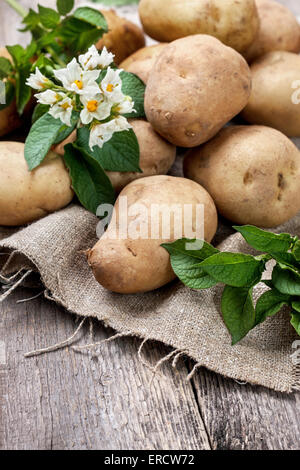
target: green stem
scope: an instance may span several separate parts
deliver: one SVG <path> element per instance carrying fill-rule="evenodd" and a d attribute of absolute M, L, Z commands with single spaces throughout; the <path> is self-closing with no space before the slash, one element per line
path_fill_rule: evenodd
<path fill-rule="evenodd" d="M 3 0 L 10 6 L 23 18 L 28 14 L 27 10 L 21 5 L 19 4 L 17 0 Z"/>
<path fill-rule="evenodd" d="M 66 67 L 66 66 L 65 62 L 61 59 L 60 58 L 51 46 L 47 46 L 46 49 L 48 52 L 57 63 L 59 65 L 64 68 Z"/>

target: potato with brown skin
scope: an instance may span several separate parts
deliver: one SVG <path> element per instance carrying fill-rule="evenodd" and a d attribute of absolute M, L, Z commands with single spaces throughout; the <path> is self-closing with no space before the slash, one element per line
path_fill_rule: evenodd
<path fill-rule="evenodd" d="M 148 78 L 151 70 L 152 70 L 155 63 L 160 54 L 166 46 L 168 44 L 162 43 L 160 44 L 156 44 L 151 46 L 145 47 L 139 50 L 130 56 L 121 63 L 119 67 L 129 72 L 136 74 L 143 82 L 147 84 Z"/>
<path fill-rule="evenodd" d="M 0 111 L 0 137 L 1 137 L 17 129 L 22 126 L 22 121 L 17 111 L 16 105 L 16 101 L 14 99 L 11 104 L 7 107 L 1 110 Z M 0 56 L 5 58 L 11 60 L 11 57 L 6 48 L 0 48 Z"/>
<path fill-rule="evenodd" d="M 176 147 L 166 141 L 158 135 L 147 121 L 140 119 L 132 119 L 130 122 L 137 137 L 140 148 L 140 167 L 144 173 L 126 172 L 106 172 L 109 177 L 116 192 L 120 192 L 123 188 L 133 180 L 153 175 L 166 174 L 174 163 L 176 152 Z M 64 155 L 64 146 L 68 143 L 74 142 L 77 133 L 73 133 L 70 137 L 55 147 L 54 150 L 58 155 Z"/>
<path fill-rule="evenodd" d="M 52 152 L 49 153 L 41 165 L 34 170 L 29 172 L 24 156 L 24 144 L 17 142 L 0 142 L 0 225 L 11 226 L 19 226 L 36 220 L 64 207 L 70 203 L 73 198 L 73 192 L 71 188 L 71 181 L 67 170 L 64 165 L 62 158 Z"/>
<path fill-rule="evenodd" d="M 214 37 L 205 35 L 195 35 L 175 41 L 166 46 L 158 58 L 149 76 L 145 96 L 145 110 L 147 118 L 157 132 L 173 144 L 184 147 L 194 147 L 212 138 L 221 128 L 244 108 L 248 101 L 251 89 L 251 77 L 248 65 L 241 55 L 231 48 L 224 45 Z"/>
<path fill-rule="evenodd" d="M 271 51 L 283 50 L 296 53 L 300 52 L 300 27 L 296 18 L 290 10 L 286 7 L 273 0 L 256 0 L 257 7 L 260 20 L 260 26 L 256 37 L 251 45 L 243 54 L 249 63 L 250 62 Z"/>
<path fill-rule="evenodd" d="M 197 204 L 204 204 L 204 232 L 206 241 L 211 242 L 217 228 L 217 214 L 215 206 L 209 194 L 199 185 L 186 179 L 167 176 L 153 176 L 130 183 L 121 193 L 115 205 L 116 221 L 116 227 L 112 222 L 108 227 L 107 231 L 88 254 L 88 261 L 98 282 L 108 290 L 124 294 L 131 294 L 150 291 L 158 288 L 172 281 L 176 277 L 170 265 L 170 257 L 166 250 L 159 245 L 164 242 L 171 242 L 177 238 L 175 230 L 179 228 L 174 226 L 174 218 L 170 217 L 170 234 L 163 236 L 161 224 L 157 224 L 160 230 L 157 237 L 145 239 L 139 236 L 139 229 L 145 222 L 147 226 L 149 235 L 157 219 L 151 210 L 156 203 L 170 209 L 172 205 L 177 204 L 183 209 L 184 204 L 192 204 L 195 212 Z M 120 197 L 127 197 L 128 229 L 136 225 L 137 236 L 129 236 L 125 239 L 121 239 L 118 213 L 121 202 Z M 147 210 L 139 212 L 138 218 L 132 207 L 136 204 L 142 205 Z M 198 227 L 197 238 L 202 238 L 202 230 Z M 195 224 L 195 213 L 192 223 Z M 166 223 L 166 216 L 162 220 Z"/>
<path fill-rule="evenodd" d="M 141 0 L 139 6 L 139 13 L 145 32 L 150 36 L 160 42 L 170 42 L 183 37 L 198 34 L 205 34 L 213 36 L 217 38 L 225 44 L 235 49 L 240 52 L 248 48 L 253 41 L 257 33 L 259 26 L 259 21 L 256 7 L 255 0 L 208 0 L 210 1 L 194 0 L 185 1 L 179 0 Z"/>
<path fill-rule="evenodd" d="M 252 92 L 248 103 L 242 113 L 243 118 L 250 123 L 269 126 L 279 130 L 288 136 L 293 137 L 300 136 L 300 105 L 299 101 L 300 95 L 300 56 L 293 53 L 282 51 L 276 51 L 266 54 L 251 64 L 252 82 Z"/>
<path fill-rule="evenodd" d="M 300 153 L 296 146 L 284 135 L 277 130 L 262 126 L 230 126 L 222 130 L 216 137 L 206 144 L 189 152 L 184 161 L 184 175 L 204 186 L 211 195 L 215 202 L 219 213 L 228 219 L 238 224 L 249 224 L 268 228 L 275 227 L 285 222 L 298 213 L 300 209 Z"/>
<path fill-rule="evenodd" d="M 118 65 L 129 56 L 139 49 L 145 47 L 145 38 L 142 30 L 136 25 L 128 20 L 117 15 L 114 10 L 101 10 L 101 12 L 104 16 L 107 22 L 109 31 L 97 42 L 96 46 L 99 50 L 105 47 L 115 55 L 114 62 Z"/>

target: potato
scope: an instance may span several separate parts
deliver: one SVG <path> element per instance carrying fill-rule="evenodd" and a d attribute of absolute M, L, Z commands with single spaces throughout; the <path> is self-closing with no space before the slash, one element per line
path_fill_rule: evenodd
<path fill-rule="evenodd" d="M 162 220 L 166 223 L 170 220 L 170 232 L 163 234 L 161 223 L 154 215 L 153 210 L 156 204 L 170 211 L 174 204 L 178 204 L 182 211 L 184 204 L 191 204 L 194 211 L 192 223 L 196 225 L 195 219 L 196 205 L 200 204 L 204 205 L 204 221 L 200 221 L 201 227 L 195 228 L 197 238 L 203 238 L 202 228 L 206 240 L 210 242 L 216 232 L 217 224 L 217 214 L 215 206 L 209 194 L 199 185 L 186 179 L 168 176 L 154 176 L 131 182 L 121 193 L 115 205 L 116 226 L 111 222 L 106 232 L 92 250 L 88 251 L 88 261 L 98 282 L 104 287 L 115 292 L 126 294 L 150 291 L 158 288 L 173 280 L 175 276 L 171 268 L 169 254 L 160 245 L 164 242 L 174 241 L 177 237 L 175 231 L 182 228 L 182 222 L 174 217 L 163 215 Z M 125 195 L 127 199 L 128 230 L 125 234 L 125 239 L 119 238 L 120 232 L 125 233 L 120 229 L 119 210 L 124 218 L 123 202 Z M 136 226 L 138 232 L 145 223 L 150 236 L 156 220 L 159 230 L 155 239 L 155 231 L 152 238 L 142 237 L 137 232 L 136 237 L 131 230 Z M 132 210 L 137 203 L 137 213 Z M 176 227 L 173 220 L 177 222 Z"/>
<path fill-rule="evenodd" d="M 258 31 L 259 23 L 255 0 L 212 0 L 208 1 L 194 0 L 190 0 L 187 2 L 180 0 L 141 0 L 139 7 L 139 13 L 145 32 L 150 36 L 158 41 L 165 42 L 170 42 L 180 38 L 196 34 L 207 34 L 216 37 L 225 44 L 239 51 L 243 51 L 251 45 Z"/>
<path fill-rule="evenodd" d="M 162 43 L 140 49 L 122 62 L 119 67 L 127 71 L 135 74 L 145 83 L 147 83 L 150 71 L 151 71 L 158 57 L 164 48 L 165 48 L 166 44 Z"/>
<path fill-rule="evenodd" d="M 11 104 L 7 107 L 1 110 L 0 111 L 0 137 L 1 137 L 17 129 L 22 126 L 22 121 L 17 112 L 16 103 L 14 99 Z M 11 60 L 11 57 L 6 48 L 0 48 L 0 57 L 4 57 Z"/>
<path fill-rule="evenodd" d="M 300 104 L 297 105 L 300 94 L 300 56 L 296 54 L 283 51 L 274 51 L 265 55 L 253 62 L 251 67 L 252 79 L 252 90 L 249 102 L 242 113 L 243 118 L 250 123 L 266 125 L 275 128 L 279 130 L 288 136 L 300 136 Z M 294 102 L 293 98 L 294 92 L 296 101 Z"/>
<path fill-rule="evenodd" d="M 250 69 L 242 56 L 231 48 L 223 45 L 218 39 L 205 35 L 196 35 L 175 41 L 166 46 L 157 60 L 149 76 L 145 96 L 145 109 L 148 121 L 152 124 L 155 130 L 173 144 L 184 147 L 194 147 L 210 139 L 230 120 L 244 108 L 250 95 L 251 83 Z"/>
<path fill-rule="evenodd" d="M 184 175 L 199 183 L 208 190 L 216 204 L 218 211 L 226 218 L 238 224 L 251 224 L 263 227 L 273 227 L 278 226 L 297 214 L 300 209 L 300 154 L 295 145 L 285 136 L 277 130 L 262 126 L 231 126 L 224 129 L 213 139 L 203 146 L 190 151 L 184 160 Z"/>
<path fill-rule="evenodd" d="M 271 51 L 282 50 L 293 52 L 300 52 L 300 27 L 295 16 L 284 6 L 273 0 L 256 0 L 257 7 L 260 20 L 260 25 L 258 33 L 254 41 L 244 53 L 245 58 L 250 62 L 263 55 Z"/>
<path fill-rule="evenodd" d="M 67 170 L 64 165 L 62 158 L 52 152 L 49 153 L 44 161 L 41 165 L 31 172 L 28 171 L 27 164 L 24 157 L 24 144 L 17 142 L 3 142 L 0 142 L 0 225 L 11 226 L 16 226 L 25 224 L 33 221 L 45 216 L 49 213 L 62 208 L 70 203 L 73 197 L 73 192 L 71 188 L 71 181 Z"/>
<path fill-rule="evenodd" d="M 124 18 L 117 15 L 114 10 L 101 10 L 101 12 L 104 16 L 108 24 L 109 31 L 97 42 L 96 47 L 101 50 L 104 46 L 115 55 L 114 61 L 117 65 L 133 53 L 139 49 L 145 46 L 145 38 L 143 32 L 138 26 Z"/>
<path fill-rule="evenodd" d="M 161 138 L 153 129 L 147 121 L 139 119 L 132 119 L 130 121 L 132 125 L 140 146 L 140 167 L 144 173 L 124 172 L 106 172 L 110 179 L 115 190 L 119 193 L 127 184 L 136 179 L 148 176 L 162 174 L 166 174 L 174 163 L 176 152 L 176 147 Z M 74 132 L 68 139 L 54 148 L 54 151 L 60 155 L 64 155 L 64 147 L 66 144 L 74 141 L 76 135 Z"/>

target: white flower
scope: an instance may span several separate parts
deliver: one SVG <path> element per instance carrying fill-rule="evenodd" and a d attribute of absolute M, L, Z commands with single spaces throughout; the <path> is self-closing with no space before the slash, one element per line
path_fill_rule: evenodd
<path fill-rule="evenodd" d="M 109 122 L 113 123 L 115 131 L 113 132 L 127 131 L 132 128 L 127 119 L 123 116 L 119 116 L 112 121 Z"/>
<path fill-rule="evenodd" d="M 87 71 L 83 71 L 79 64 L 77 62 L 75 58 L 67 65 L 66 68 L 54 71 L 54 74 L 57 79 L 61 81 L 65 89 L 72 91 L 80 95 L 87 94 L 91 95 L 99 93 L 99 87 L 96 81 L 100 74 L 100 70 Z"/>
<path fill-rule="evenodd" d="M 104 95 L 100 94 L 92 97 L 85 96 L 81 96 L 81 101 L 84 106 L 83 110 L 81 111 L 80 116 L 81 120 L 84 125 L 91 123 L 95 119 L 100 121 L 108 118 L 111 112 L 111 103 L 106 99 Z"/>
<path fill-rule="evenodd" d="M 44 105 L 52 105 L 56 103 L 59 99 L 61 99 L 58 93 L 48 89 L 48 90 L 45 91 L 41 93 L 36 94 L 35 97 L 36 97 L 38 102 Z"/>
<path fill-rule="evenodd" d="M 52 82 L 46 77 L 42 74 L 38 68 L 36 68 L 35 73 L 31 73 L 29 77 L 26 82 L 26 84 L 30 87 L 38 90 L 42 90 L 46 88 L 52 84 Z"/>
<path fill-rule="evenodd" d="M 121 69 L 115 70 L 108 67 L 106 76 L 101 83 L 101 88 L 104 94 L 113 102 L 118 103 L 123 101 L 124 95 L 122 92 L 122 81 L 120 75 Z"/>
<path fill-rule="evenodd" d="M 114 54 L 107 51 L 106 47 L 104 47 L 101 52 L 100 57 L 99 55 L 99 60 L 98 67 L 99 65 L 101 69 L 105 68 L 112 64 L 115 56 Z"/>
<path fill-rule="evenodd" d="M 91 130 L 90 135 L 89 145 L 92 150 L 95 145 L 102 148 L 105 142 L 109 141 L 112 137 L 114 133 L 131 129 L 132 127 L 124 116 L 120 116 L 106 123 L 100 124 L 93 126 Z"/>
<path fill-rule="evenodd" d="M 50 109 L 49 112 L 55 119 L 59 118 L 62 122 L 63 123 L 69 127 L 71 126 L 71 119 L 73 108 L 72 104 L 72 100 L 66 96 L 62 94 L 59 94 L 62 96 L 62 100 L 53 105 Z"/>
<path fill-rule="evenodd" d="M 84 70 L 93 70 L 99 68 L 103 69 L 110 65 L 113 62 L 114 54 L 108 52 L 105 46 L 100 54 L 96 47 L 94 45 L 89 48 L 87 53 L 79 56 L 79 62 Z"/>
<path fill-rule="evenodd" d="M 101 124 L 100 124 L 93 126 L 90 133 L 89 145 L 91 150 L 93 150 L 93 147 L 97 146 L 101 148 L 102 148 L 104 144 L 112 138 L 114 132 L 111 125 L 110 126 L 110 122 L 107 123 Z"/>
<path fill-rule="evenodd" d="M 119 114 L 129 114 L 136 111 L 134 108 L 134 102 L 133 102 L 131 97 L 129 96 L 124 96 L 122 101 L 119 103 L 113 106 L 113 111 L 118 113 Z"/>

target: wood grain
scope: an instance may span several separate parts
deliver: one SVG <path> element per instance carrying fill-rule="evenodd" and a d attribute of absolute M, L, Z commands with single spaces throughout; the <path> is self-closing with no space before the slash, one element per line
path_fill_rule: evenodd
<path fill-rule="evenodd" d="M 33 292 L 24 289 L 13 295 L 7 303 L 0 305 L 0 337 L 6 344 L 7 364 L 1 366 L 0 397 L 1 420 L 0 431 L 0 449 L 210 449 L 209 440 L 198 407 L 191 384 L 186 383 L 187 368 L 182 361 L 176 372 L 168 364 L 161 368 L 150 389 L 149 384 L 153 373 L 140 363 L 136 352 L 141 341 L 129 338 L 119 339 L 103 345 L 98 355 L 93 357 L 76 353 L 70 348 L 36 358 L 24 359 L 23 353 L 36 348 L 54 344 L 71 335 L 75 328 L 74 318 L 53 303 L 40 298 L 24 304 L 16 304 L 16 299 L 30 297 Z M 163 346 L 145 345 L 145 357 L 154 364 L 171 350 Z M 96 341 L 109 337 L 114 333 L 98 325 L 95 336 Z M 81 338 L 79 344 L 89 341 L 88 327 L 84 327 L 85 338 Z"/>
<path fill-rule="evenodd" d="M 25 359 L 23 353 L 33 349 L 53 344 L 71 335 L 76 327 L 75 319 L 66 311 L 41 297 L 28 303 L 16 304 L 16 300 L 34 295 L 36 291 L 25 289 L 16 291 L 0 308 L 0 449 L 123 449 L 260 449 L 299 449 L 300 394 L 282 395 L 262 388 L 239 384 L 203 369 L 198 372 L 190 384 L 184 380 L 194 364 L 180 360 L 176 371 L 169 364 L 163 365 L 149 388 L 152 373 L 138 360 L 137 351 L 140 341 L 132 338 L 124 338 L 102 345 L 97 356 L 76 353 L 70 348 L 36 358 Z M 0 2 L 1 43 L 5 44 L 11 35 L 11 25 L 17 21 L 17 15 L 10 11 L 9 21 L 5 21 L 7 9 L 4 2 Z M 146 360 L 154 364 L 171 350 L 156 343 L 145 345 L 144 354 Z M 114 333 L 98 324 L 95 328 L 95 341 L 107 338 Z M 300 16 L 300 2 L 296 0 L 279 0 Z M 84 344 L 88 339 L 88 325 L 86 325 L 79 340 L 78 344 Z M 24 6 L 33 6 L 37 2 L 21 0 Z"/>

